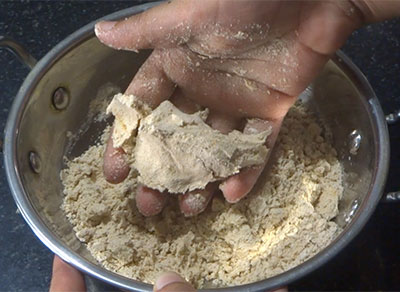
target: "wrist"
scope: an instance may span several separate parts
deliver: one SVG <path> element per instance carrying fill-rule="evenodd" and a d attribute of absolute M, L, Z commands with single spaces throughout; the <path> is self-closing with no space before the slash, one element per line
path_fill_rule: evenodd
<path fill-rule="evenodd" d="M 350 0 L 351 3 L 358 9 L 361 14 L 363 18 L 363 23 L 365 24 L 382 21 L 396 17 L 400 16 L 400 0 Z"/>

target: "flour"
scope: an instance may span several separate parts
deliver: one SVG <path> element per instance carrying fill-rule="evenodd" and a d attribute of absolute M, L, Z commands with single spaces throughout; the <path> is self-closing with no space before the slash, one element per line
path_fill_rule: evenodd
<path fill-rule="evenodd" d="M 105 268 L 127 277 L 152 284 L 162 271 L 175 271 L 199 288 L 229 286 L 249 283 L 277 275 L 302 263 L 326 247 L 342 230 L 331 220 L 338 214 L 338 202 L 342 195 L 342 170 L 335 151 L 324 138 L 323 131 L 312 114 L 299 104 L 290 110 L 284 122 L 267 170 L 261 176 L 255 187 L 247 197 L 232 205 L 227 203 L 220 194 L 216 195 L 205 212 L 193 218 L 186 218 L 180 213 L 176 196 L 170 196 L 166 207 L 160 215 L 149 218 L 143 217 L 136 208 L 134 203 L 138 172 L 132 171 L 123 183 L 116 185 L 106 182 L 102 171 L 104 144 L 94 145 L 85 153 L 71 161 L 61 173 L 65 196 L 63 208 L 79 239 L 86 244 L 88 249 Z"/>

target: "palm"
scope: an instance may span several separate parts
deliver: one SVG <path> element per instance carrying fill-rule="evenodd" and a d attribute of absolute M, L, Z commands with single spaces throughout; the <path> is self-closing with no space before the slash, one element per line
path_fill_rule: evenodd
<path fill-rule="evenodd" d="M 238 127 L 242 118 L 258 118 L 268 122 L 275 129 L 268 142 L 271 147 L 274 142 L 283 118 L 299 93 L 309 84 L 332 54 L 359 23 L 359 19 L 353 15 L 354 9 L 350 2 L 337 1 L 333 2 L 327 1 L 289 1 L 183 0 L 172 2 L 116 24 L 111 30 L 104 30 L 100 24 L 97 28 L 98 37 L 108 45 L 117 48 L 136 50 L 146 48 L 154 48 L 153 52 L 136 75 L 127 91 L 145 100 L 152 106 L 156 106 L 165 99 L 171 98 L 184 111 L 194 111 L 197 104 L 208 107 L 212 112 L 209 122 L 214 127 L 226 132 Z M 262 170 L 258 169 L 229 179 L 222 190 L 228 201 L 236 201 L 248 193 Z M 113 157 L 106 158 L 106 172 L 113 173 Z M 265 129 L 265 123 L 261 122 L 257 125 L 249 125 L 257 130 Z"/>

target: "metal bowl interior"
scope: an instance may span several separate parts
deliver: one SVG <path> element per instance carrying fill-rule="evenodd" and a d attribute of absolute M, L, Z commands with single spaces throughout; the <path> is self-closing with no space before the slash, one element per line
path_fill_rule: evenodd
<path fill-rule="evenodd" d="M 5 157 L 7 176 L 13 195 L 22 214 L 37 236 L 54 252 L 66 261 L 88 274 L 123 289 L 137 291 L 153 291 L 151 286 L 110 272 L 101 267 L 75 235 L 60 206 L 63 199 L 62 186 L 59 176 L 60 171 L 64 166 L 64 155 L 71 157 L 79 155 L 93 143 L 106 124 L 88 121 L 89 104 L 104 88 L 103 84 L 111 84 L 113 88 L 124 90 L 150 52 L 135 53 L 112 50 L 99 43 L 94 36 L 93 23 L 84 27 L 63 41 L 40 61 L 24 82 L 13 105 L 6 128 Z M 362 228 L 372 213 L 382 193 L 387 172 L 389 157 L 388 134 L 382 111 L 375 95 L 365 78 L 353 64 L 340 51 L 326 66 L 319 76 L 300 98 L 312 108 L 329 130 L 328 135 L 337 151 L 344 169 L 345 192 L 336 221 L 344 230 L 335 241 L 315 256 L 300 266 L 272 278 L 242 286 L 218 289 L 229 291 L 251 291 L 268 290 L 288 283 L 312 271 L 327 261 L 345 246 Z M 65 88 L 70 101 L 64 110 L 56 110 L 51 98 L 58 87 Z M 153 5 L 146 4 L 109 15 L 107 19 L 119 19 L 142 11 Z M 88 126 L 71 149 L 67 133 L 77 133 L 84 123 Z M 35 160 L 32 168 L 32 154 Z"/>

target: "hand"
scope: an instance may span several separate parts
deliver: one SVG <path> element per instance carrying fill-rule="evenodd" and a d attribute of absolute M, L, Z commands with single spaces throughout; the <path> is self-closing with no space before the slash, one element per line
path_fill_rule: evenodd
<path fill-rule="evenodd" d="M 61 292 L 63 291 L 67 292 L 71 291 L 78 292 L 78 291 L 85 292 L 86 290 L 86 286 L 82 274 L 74 268 L 64 262 L 56 255 L 53 262 L 53 269 L 51 282 L 49 292 Z M 173 272 L 167 272 L 158 277 L 154 286 L 154 292 L 174 292 L 183 291 L 187 292 L 196 291 L 191 284 L 185 281 L 182 277 L 177 274 Z M 280 288 L 282 289 L 274 290 L 274 292 L 288 292 L 287 288 Z"/>
<path fill-rule="evenodd" d="M 82 274 L 77 270 L 63 261 L 57 256 L 54 257 L 53 266 L 52 277 L 49 292 L 61 292 L 63 291 L 68 292 L 72 291 L 76 292 L 80 291 L 82 292 L 86 292 L 86 287 L 84 279 Z M 154 289 L 155 292 L 165 292 L 186 291 L 184 292 L 196 291 L 192 286 L 176 273 L 169 272 L 161 275 L 157 280 Z"/>
<path fill-rule="evenodd" d="M 68 292 L 72 291 L 77 292 L 79 291 L 84 292 L 86 291 L 86 287 L 84 279 L 82 274 L 77 270 L 63 261 L 57 256 L 54 257 L 53 266 L 52 277 L 49 292 L 61 292 L 63 291 Z M 157 280 L 154 289 L 155 292 L 162 292 L 185 291 L 185 292 L 196 291 L 194 288 L 181 277 L 175 273 L 169 272 L 160 276 Z"/>
<path fill-rule="evenodd" d="M 154 108 L 168 98 L 182 110 L 190 113 L 196 111 L 199 105 L 210 108 L 209 124 L 214 128 L 226 133 L 234 129 L 243 129 L 247 131 L 261 131 L 272 125 L 272 132 L 267 141 L 267 147 L 273 147 L 283 118 L 300 93 L 306 88 L 334 52 L 341 46 L 352 31 L 361 25 L 361 12 L 349 1 L 299 1 L 207 0 L 176 0 L 159 6 L 119 22 L 101 22 L 96 25 L 96 36 L 105 44 L 116 49 L 135 50 L 150 48 L 155 49 L 133 79 L 125 93 L 138 96 Z M 250 192 L 265 165 L 245 169 L 221 183 L 219 187 L 228 202 L 235 203 Z M 107 180 L 115 184 L 123 181 L 129 173 L 129 166 L 124 162 L 122 149 L 114 149 L 110 139 L 105 152 L 104 171 Z M 218 186 L 214 183 L 207 186 L 205 190 L 179 195 L 180 210 L 187 216 L 196 215 L 204 210 Z M 136 202 L 139 211 L 146 216 L 154 215 L 160 212 L 165 204 L 167 195 L 140 185 L 137 191 Z M 204 197 L 201 204 L 191 204 L 197 192 Z M 260 118 L 259 122 L 242 125 L 244 118 Z"/>
<path fill-rule="evenodd" d="M 79 292 L 77 291 L 86 292 L 86 287 L 84 279 L 82 275 L 79 271 L 62 261 L 58 256 L 54 256 L 51 282 L 49 292 L 60 292 L 64 291 L 67 292 L 72 291 Z"/>

